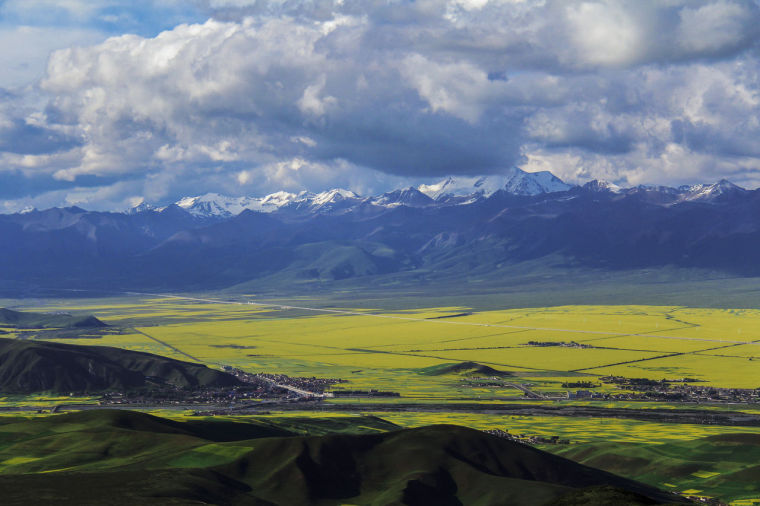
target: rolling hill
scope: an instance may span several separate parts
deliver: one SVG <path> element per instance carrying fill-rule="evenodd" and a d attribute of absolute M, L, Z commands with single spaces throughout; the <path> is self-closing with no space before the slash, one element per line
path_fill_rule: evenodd
<path fill-rule="evenodd" d="M 653 445 L 637 443 L 587 443 L 559 449 L 558 454 L 584 464 L 616 473 L 621 473 L 647 483 L 660 484 L 669 482 L 678 483 L 685 488 L 711 491 L 726 501 L 732 501 L 757 497 L 760 492 L 760 434 L 735 433 Z"/>
<path fill-rule="evenodd" d="M 395 431 L 362 417 L 353 420 L 353 433 L 301 436 L 274 420 L 177 422 L 135 412 L 97 410 L 29 420 L 7 419 L 2 422 L 4 444 L 0 451 L 0 483 L 6 504 L 27 504 L 55 500 L 56 504 L 272 504 L 463 505 L 512 505 L 577 504 L 577 496 L 585 497 L 587 505 L 684 503 L 677 496 L 525 446 L 470 429 L 445 425 Z M 318 430 L 324 420 L 312 419 L 310 423 Z M 45 450 L 54 445 L 56 453 Z"/>
<path fill-rule="evenodd" d="M 510 376 L 514 373 L 506 371 L 500 371 L 485 365 L 479 364 L 475 362 L 469 361 L 468 362 L 452 363 L 448 363 L 429 367 L 418 370 L 422 374 L 434 376 L 447 375 L 478 376 Z"/>
<path fill-rule="evenodd" d="M 40 392 L 54 392 L 58 393 L 116 391 L 139 389 L 151 385 L 165 385 L 178 388 L 218 387 L 239 385 L 239 380 L 232 375 L 197 364 L 175 360 L 151 354 L 101 346 L 84 346 L 14 339 L 0 339 L 0 393 L 25 394 Z"/>
<path fill-rule="evenodd" d="M 107 327 L 107 325 L 92 315 L 84 316 L 73 316 L 69 314 L 55 313 L 44 313 L 22 312 L 12 310 L 4 308 L 0 308 L 0 325 L 9 326 L 21 329 L 43 329 L 52 328 L 75 329 L 95 329 Z"/>

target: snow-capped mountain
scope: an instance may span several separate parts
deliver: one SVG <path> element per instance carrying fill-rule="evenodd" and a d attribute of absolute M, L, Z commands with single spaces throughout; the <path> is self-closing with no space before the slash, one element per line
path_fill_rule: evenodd
<path fill-rule="evenodd" d="M 594 180 L 586 183 L 580 187 L 568 185 L 548 171 L 529 173 L 517 168 L 513 168 L 504 174 L 475 177 L 452 176 L 433 184 L 422 184 L 418 186 L 399 189 L 376 196 L 363 197 L 350 190 L 338 188 L 318 193 L 302 191 L 298 193 L 281 191 L 262 197 L 231 197 L 215 193 L 183 198 L 167 208 L 156 208 L 145 202 L 130 210 L 126 214 L 136 214 L 144 212 L 162 212 L 170 208 L 179 212 L 184 211 L 197 218 L 225 219 L 238 215 L 245 210 L 267 213 L 280 211 L 299 215 L 344 213 L 363 206 L 364 212 L 372 213 L 401 206 L 412 207 L 429 207 L 473 204 L 500 192 L 522 196 L 547 195 L 578 188 L 582 191 L 612 195 L 619 197 L 634 196 L 652 204 L 673 205 L 683 202 L 710 202 L 726 196 L 748 191 L 726 180 L 711 184 L 701 184 L 676 188 L 665 186 L 643 185 L 623 189 L 610 181 Z"/>
<path fill-rule="evenodd" d="M 401 189 L 385 193 L 377 198 L 372 199 L 372 203 L 376 205 L 388 207 L 394 207 L 404 205 L 411 207 L 423 207 L 435 204 L 434 200 L 417 189 L 418 188 L 410 187 L 406 189 Z"/>
<path fill-rule="evenodd" d="M 165 208 L 159 208 L 152 205 L 146 202 L 142 202 L 136 206 L 129 209 L 124 213 L 131 215 L 140 213 L 144 212 L 153 211 L 160 212 Z"/>
<path fill-rule="evenodd" d="M 664 205 L 672 205 L 685 202 L 709 202 L 726 195 L 746 193 L 747 190 L 724 179 L 712 184 L 701 184 L 680 186 L 676 188 L 658 185 L 641 185 L 629 188 L 622 188 L 615 184 L 604 180 L 594 180 L 584 184 L 582 188 L 587 191 L 598 192 L 607 192 L 622 195 L 637 195 L 650 203 Z"/>
<path fill-rule="evenodd" d="M 622 188 L 614 183 L 604 180 L 593 180 L 584 184 L 582 188 L 589 191 L 598 192 L 603 192 L 620 193 L 622 190 Z"/>
<path fill-rule="evenodd" d="M 352 191 L 338 188 L 316 194 L 307 199 L 308 205 L 315 210 L 327 207 L 333 207 L 337 205 L 354 203 L 360 201 L 361 197 Z"/>
<path fill-rule="evenodd" d="M 340 280 L 355 277 L 398 273 L 398 279 L 427 279 L 425 275 L 466 282 L 473 268 L 487 275 L 489 267 L 497 277 L 505 262 L 549 262 L 555 267 L 557 258 L 566 258 L 571 265 L 598 270 L 681 268 L 759 277 L 760 265 L 755 260 L 760 241 L 760 189 L 744 190 L 726 181 L 685 187 L 647 186 L 621 188 L 599 180 L 564 191 L 551 191 L 567 187 L 549 177 L 513 172 L 512 177 L 454 178 L 426 187 L 438 200 L 413 187 L 364 198 L 348 190 L 336 189 L 317 194 L 280 192 L 259 198 L 210 194 L 182 199 L 159 210 L 142 204 L 132 212 L 90 212 L 76 207 L 0 215 L 4 244 L 0 251 L 0 279 L 22 280 L 33 286 L 40 282 L 40 264 L 50 265 L 44 282 L 58 286 L 102 287 L 104 281 L 132 288 L 174 287 L 178 289 L 231 286 L 259 279 L 274 279 L 278 289 L 294 280 Z M 539 192 L 512 199 L 507 193 Z"/>
<path fill-rule="evenodd" d="M 368 198 L 362 197 L 350 190 L 338 188 L 319 193 L 302 191 L 298 193 L 279 191 L 263 197 L 252 197 L 248 196 L 234 197 L 213 193 L 185 197 L 174 203 L 179 208 L 198 218 L 226 218 L 238 215 L 245 210 L 271 213 L 281 209 L 302 212 L 306 211 L 320 213 L 342 211 L 365 202 L 378 206 L 391 208 L 399 206 L 422 207 L 438 204 L 465 204 L 486 198 L 500 190 L 517 195 L 533 195 L 563 191 L 573 188 L 549 172 L 528 173 L 517 168 L 512 168 L 506 174 L 476 177 L 450 177 L 437 183 L 397 190 Z M 132 214 L 150 211 L 161 212 L 164 208 L 156 208 L 145 202 L 126 212 Z"/>
<path fill-rule="evenodd" d="M 420 192 L 435 200 L 439 200 L 449 197 L 460 197 L 487 198 L 497 191 L 503 190 L 515 195 L 535 195 L 569 190 L 572 186 L 565 183 L 548 171 L 529 173 L 515 167 L 511 169 L 505 174 L 476 177 L 450 177 L 437 183 L 429 185 L 423 184 L 418 187 Z"/>
<path fill-rule="evenodd" d="M 682 194 L 680 201 L 700 201 L 711 200 L 722 195 L 729 193 L 742 192 L 746 192 L 746 190 L 734 184 L 727 180 L 723 179 L 713 184 L 701 184 L 695 185 L 678 187 Z"/>
<path fill-rule="evenodd" d="M 235 216 L 246 210 L 265 212 L 272 212 L 304 196 L 305 192 L 297 194 L 280 191 L 261 198 L 253 197 L 231 197 L 213 193 L 192 197 L 185 197 L 176 202 L 176 205 L 194 216 L 201 217 L 226 217 Z"/>
<path fill-rule="evenodd" d="M 225 218 L 237 215 L 246 210 L 270 213 L 286 207 L 314 212 L 333 210 L 340 207 L 348 207 L 362 200 L 358 195 L 351 191 L 343 189 L 335 189 L 316 194 L 304 191 L 297 193 L 293 193 L 282 191 L 270 194 L 264 197 L 233 197 L 212 193 L 191 197 L 184 197 L 174 204 L 196 217 L 211 218 Z M 142 204 L 129 212 L 138 212 L 149 208 Z"/>

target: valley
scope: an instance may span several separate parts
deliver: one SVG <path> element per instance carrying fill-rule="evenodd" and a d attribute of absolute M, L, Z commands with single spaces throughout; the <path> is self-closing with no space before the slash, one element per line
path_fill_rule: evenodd
<path fill-rule="evenodd" d="M 0 0 L 0 505 L 134 506 L 760 506 L 760 0 L 150 0 Z"/>
<path fill-rule="evenodd" d="M 393 308 L 390 301 L 357 300 L 353 308 L 310 297 L 271 301 L 252 296 L 218 293 L 191 295 L 134 295 L 103 299 L 62 299 L 2 301 L 16 310 L 95 316 L 114 331 L 94 338 L 52 336 L 51 342 L 67 345 L 95 344 L 164 356 L 172 360 L 197 362 L 212 368 L 293 387 L 263 395 L 210 398 L 188 393 L 160 399 L 125 395 L 63 396 L 45 403 L 45 394 L 0 398 L 2 416 L 48 416 L 48 412 L 88 411 L 98 407 L 135 409 L 178 420 L 262 417 L 306 418 L 375 416 L 406 428 L 447 422 L 487 431 L 508 431 L 543 449 L 583 460 L 585 453 L 568 450 L 616 442 L 649 446 L 744 434 L 760 436 L 760 336 L 760 311 L 693 308 L 681 306 L 561 306 L 494 310 L 472 306 Z M 699 489 L 697 476 L 676 473 L 665 482 L 637 470 L 637 477 L 656 487 L 735 501 L 760 497 L 760 490 L 725 488 L 717 477 L 722 471 L 710 468 Z M 6 326 L 4 336 L 32 343 L 45 343 L 45 334 L 25 335 L 27 328 Z M 750 464 L 738 462 L 731 472 L 752 473 Z M 547 444 L 552 437 L 566 444 Z"/>

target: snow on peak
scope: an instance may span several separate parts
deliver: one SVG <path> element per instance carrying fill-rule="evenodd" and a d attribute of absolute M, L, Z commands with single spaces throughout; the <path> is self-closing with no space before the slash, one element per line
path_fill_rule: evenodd
<path fill-rule="evenodd" d="M 127 214 L 137 214 L 142 212 L 155 211 L 159 211 L 161 210 L 148 203 L 143 201 L 139 204 L 131 208 L 126 211 Z"/>
<path fill-rule="evenodd" d="M 542 171 L 530 173 L 514 168 L 510 179 L 505 188 L 507 192 L 517 195 L 534 195 L 566 191 L 573 187 L 565 183 L 548 171 Z"/>
<path fill-rule="evenodd" d="M 725 179 L 723 179 L 713 184 L 700 184 L 688 186 L 683 186 L 679 188 L 684 194 L 682 200 L 687 201 L 708 200 L 724 194 L 728 192 L 742 192 L 746 191 L 745 189 L 736 185 Z"/>
<path fill-rule="evenodd" d="M 263 207 L 273 207 L 278 208 L 301 198 L 303 198 L 306 193 L 305 191 L 300 192 L 297 194 L 283 191 L 279 191 L 266 196 L 261 199 L 261 203 Z"/>
<path fill-rule="evenodd" d="M 374 203 L 377 205 L 389 207 L 395 207 L 403 205 L 414 207 L 424 207 L 435 203 L 429 196 L 424 194 L 419 189 L 412 187 L 404 189 L 400 189 L 385 193 L 382 195 L 373 199 Z"/>
<path fill-rule="evenodd" d="M 504 174 L 475 177 L 449 177 L 437 183 L 429 185 L 419 185 L 418 190 L 429 197 L 436 200 L 449 196 L 469 196 L 488 197 L 497 191 L 503 190 L 516 195 L 535 195 L 569 190 L 571 187 L 549 172 L 545 171 L 532 173 L 527 172 L 515 167 Z"/>
<path fill-rule="evenodd" d="M 176 202 L 176 205 L 194 216 L 203 217 L 226 217 L 233 216 L 238 214 L 248 207 L 245 205 L 249 203 L 250 199 L 243 197 L 238 198 L 225 196 L 215 193 L 209 193 L 204 195 L 191 197 L 185 197 Z"/>
<path fill-rule="evenodd" d="M 353 200 L 361 198 L 357 194 L 349 190 L 343 189 L 333 189 L 314 195 L 311 199 L 311 205 L 314 207 L 320 207 L 327 204 L 332 204 L 346 200 Z"/>
<path fill-rule="evenodd" d="M 615 193 L 621 193 L 622 190 L 621 187 L 609 181 L 603 180 L 593 180 L 583 185 L 583 188 L 593 191 L 601 192 L 604 191 Z"/>
<path fill-rule="evenodd" d="M 176 205 L 193 215 L 200 217 L 226 217 L 235 216 L 246 210 L 265 212 L 273 212 L 281 207 L 302 197 L 304 192 L 298 194 L 280 191 L 261 198 L 253 197 L 231 197 L 213 193 L 192 197 L 185 197 L 176 202 Z"/>

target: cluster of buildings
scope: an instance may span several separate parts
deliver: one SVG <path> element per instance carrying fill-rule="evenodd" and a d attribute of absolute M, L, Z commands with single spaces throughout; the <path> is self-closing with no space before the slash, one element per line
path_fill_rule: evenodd
<path fill-rule="evenodd" d="M 627 378 L 616 376 L 601 377 L 602 382 L 616 385 L 620 389 L 631 391 L 620 394 L 611 394 L 610 398 L 618 399 L 706 403 L 760 403 L 760 389 L 720 388 L 706 385 L 692 384 L 699 380 L 688 378 L 673 380 L 653 380 L 642 378 Z"/>
<path fill-rule="evenodd" d="M 521 434 L 513 434 L 508 431 L 508 429 L 490 429 L 482 431 L 488 434 L 505 439 L 516 442 L 530 445 L 545 444 L 568 444 L 571 442 L 565 439 L 561 439 L 557 436 L 544 437 L 542 436 L 532 436 Z"/>
<path fill-rule="evenodd" d="M 365 390 L 344 390 L 340 389 L 338 390 L 333 390 L 332 393 L 334 397 L 400 397 L 400 393 L 391 391 L 379 391 L 375 389 Z"/>
<path fill-rule="evenodd" d="M 304 392 L 304 394 L 315 394 L 315 396 L 324 396 L 326 390 L 336 384 L 347 382 L 345 380 L 337 378 L 297 377 L 292 377 L 282 374 L 256 373 L 249 373 L 240 369 L 234 368 L 226 365 L 222 368 L 228 373 L 233 375 L 243 382 L 249 384 L 262 384 L 276 385 L 292 392 Z"/>
<path fill-rule="evenodd" d="M 107 392 L 103 394 L 99 402 L 100 405 L 161 405 L 172 406 L 192 404 L 231 404 L 245 400 L 283 398 L 289 396 L 290 392 L 269 383 L 263 382 L 262 383 L 241 385 L 232 387 L 198 388 L 190 390 L 166 388 L 133 392 Z"/>
<path fill-rule="evenodd" d="M 526 343 L 527 346 L 544 347 L 559 347 L 582 348 L 584 349 L 589 348 L 594 348 L 594 345 L 580 343 L 573 341 L 567 342 L 561 341 L 557 342 L 553 341 L 530 341 Z"/>
<path fill-rule="evenodd" d="M 190 389 L 171 388 L 164 385 L 159 387 L 130 392 L 105 392 L 99 402 L 102 405 L 142 405 L 146 404 L 171 406 L 186 405 L 230 405 L 251 400 L 266 400 L 287 401 L 328 397 L 333 395 L 325 392 L 327 388 L 345 380 L 330 378 L 314 378 L 291 377 L 281 374 L 250 373 L 231 367 L 224 367 L 225 371 L 239 379 L 242 384 L 237 386 L 219 387 L 205 387 Z"/>

